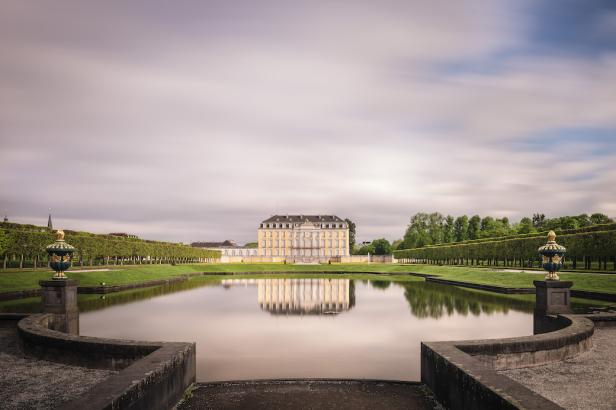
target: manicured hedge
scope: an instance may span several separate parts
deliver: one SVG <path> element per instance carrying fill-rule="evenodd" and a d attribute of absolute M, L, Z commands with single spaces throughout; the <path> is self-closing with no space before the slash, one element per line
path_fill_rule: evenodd
<path fill-rule="evenodd" d="M 220 252 L 196 248 L 181 244 L 95 234 L 65 230 L 65 240 L 76 248 L 76 252 L 73 258 L 75 264 L 87 265 L 100 264 L 148 263 L 197 262 L 220 258 Z M 44 248 L 55 240 L 55 234 L 46 228 L 29 225 L 22 225 L 10 223 L 0 223 L 0 228 L 8 238 L 8 245 L 4 255 L 0 254 L 4 258 L 3 268 L 10 261 L 19 260 L 19 266 L 23 267 L 24 260 L 31 261 L 34 267 L 47 264 L 47 254 Z"/>
<path fill-rule="evenodd" d="M 501 263 L 506 266 L 530 266 L 539 260 L 538 247 L 546 243 L 546 236 L 535 236 L 510 239 L 460 243 L 395 251 L 394 256 L 398 259 L 411 259 L 427 263 L 444 264 L 497 265 Z M 571 267 L 578 268 L 577 261 L 584 261 L 584 268 L 590 269 L 593 261 L 599 263 L 605 270 L 609 261 L 616 265 L 616 230 L 605 230 L 563 234 L 557 236 L 557 242 L 567 248 L 566 260 L 571 261 Z"/>

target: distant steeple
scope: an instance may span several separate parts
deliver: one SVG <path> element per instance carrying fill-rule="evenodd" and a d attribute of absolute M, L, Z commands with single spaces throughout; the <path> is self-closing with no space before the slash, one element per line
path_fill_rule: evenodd
<path fill-rule="evenodd" d="M 47 224 L 48 229 L 53 230 L 53 227 L 51 215 L 51 209 L 48 217 L 48 226 Z"/>

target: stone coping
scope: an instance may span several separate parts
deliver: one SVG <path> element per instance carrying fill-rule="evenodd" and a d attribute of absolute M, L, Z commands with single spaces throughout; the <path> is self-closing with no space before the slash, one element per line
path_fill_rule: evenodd
<path fill-rule="evenodd" d="M 80 397 L 63 405 L 61 409 L 116 409 L 120 408 L 143 409 L 169 409 L 179 401 L 188 387 L 196 381 L 196 343 L 164 342 L 149 342 L 109 339 L 67 334 L 49 329 L 48 325 L 53 319 L 54 314 L 34 314 L 19 321 L 18 328 L 25 352 L 46 360 L 93 368 L 100 368 L 119 371 L 95 386 Z"/>
<path fill-rule="evenodd" d="M 136 360 L 148 355 L 162 346 L 163 342 L 145 342 L 111 339 L 74 335 L 48 329 L 54 318 L 54 314 L 35 314 L 22 319 L 18 324 L 18 330 L 26 351 L 31 354 L 49 361 L 59 361 L 69 364 L 88 367 L 115 370 L 123 369 Z"/>
<path fill-rule="evenodd" d="M 463 287 L 487 291 L 498 293 L 507 294 L 535 294 L 535 288 L 516 288 L 504 287 L 495 285 L 479 284 L 469 282 L 465 282 L 447 279 L 443 279 L 439 277 L 430 275 L 418 275 L 419 276 L 424 276 L 426 282 L 430 282 L 450 285 Z"/>
<path fill-rule="evenodd" d="M 117 292 L 125 290 L 155 286 L 186 281 L 190 277 L 204 275 L 200 272 L 192 272 L 165 279 L 117 285 L 82 286 L 78 286 L 78 294 L 103 294 Z M 35 289 L 17 291 L 5 292 L 0 292 L 0 301 L 18 299 L 37 296 L 41 295 L 41 288 Z M 50 280 L 44 282 L 49 282 L 53 285 L 55 283 Z"/>
<path fill-rule="evenodd" d="M 562 328 L 557 331 L 529 336 L 500 339 L 464 341 L 455 343 L 456 347 L 464 352 L 473 356 L 477 355 L 490 356 L 525 353 L 558 349 L 579 343 L 591 338 L 594 332 L 594 322 L 584 317 L 573 315 L 558 315 L 555 319 Z M 526 365 L 535 365 L 538 363 L 526 363 Z M 519 367 L 525 365 L 521 362 Z"/>
<path fill-rule="evenodd" d="M 524 337 L 490 340 L 439 342 L 422 342 L 421 347 L 421 380 L 432 390 L 439 402 L 448 408 L 465 409 L 561 409 L 561 407 L 517 382 L 496 371 L 500 370 L 535 366 L 566 359 L 590 349 L 595 326 L 616 326 L 616 314 L 600 314 L 598 315 L 558 315 L 553 319 L 565 327 L 553 332 Z"/>

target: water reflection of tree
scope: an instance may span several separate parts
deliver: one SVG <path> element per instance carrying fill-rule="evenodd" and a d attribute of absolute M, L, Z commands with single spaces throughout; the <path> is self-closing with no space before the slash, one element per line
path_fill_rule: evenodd
<path fill-rule="evenodd" d="M 466 315 L 470 314 L 477 316 L 481 314 L 506 313 L 510 310 L 525 312 L 533 312 L 534 302 L 530 301 L 514 299 L 501 295 L 482 293 L 451 286 L 425 282 L 396 283 L 405 289 L 404 295 L 410 307 L 411 313 L 418 318 L 437 318 L 455 313 Z"/>
<path fill-rule="evenodd" d="M 131 303 L 137 301 L 149 299 L 163 295 L 173 293 L 189 290 L 200 287 L 207 286 L 216 286 L 220 285 L 220 280 L 211 280 L 205 281 L 196 279 L 156 286 L 155 287 L 143 288 L 106 294 L 104 295 L 97 294 L 91 295 L 80 295 L 78 302 L 80 312 L 97 310 L 116 305 Z"/>
<path fill-rule="evenodd" d="M 141 288 L 111 293 L 105 294 L 80 294 L 78 300 L 78 304 L 80 312 L 84 312 L 101 309 L 112 306 L 148 299 L 167 294 L 188 290 L 199 287 L 208 286 L 218 286 L 221 280 L 215 279 L 202 280 L 198 279 L 192 279 L 183 282 L 179 282 L 145 288 Z M 41 311 L 41 297 L 34 297 L 32 298 L 22 299 L 0 303 L 0 313 L 8 312 L 31 313 L 36 313 Z"/>
<path fill-rule="evenodd" d="M 371 284 L 373 288 L 377 289 L 381 289 L 384 290 L 390 287 L 391 281 L 383 280 L 373 280 L 369 282 Z"/>

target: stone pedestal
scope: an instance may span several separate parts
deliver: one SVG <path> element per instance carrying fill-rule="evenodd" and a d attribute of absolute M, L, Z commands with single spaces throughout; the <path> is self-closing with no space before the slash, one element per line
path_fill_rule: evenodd
<path fill-rule="evenodd" d="M 43 280 L 38 282 L 42 288 L 42 312 L 54 314 L 54 319 L 51 325 L 52 330 L 56 330 L 70 334 L 79 334 L 79 314 L 77 302 L 77 290 L 79 282 L 75 280 L 66 279 L 68 280 Z"/>
<path fill-rule="evenodd" d="M 548 314 L 570 313 L 570 289 L 573 285 L 573 281 L 533 281 L 536 289 L 536 311 Z"/>

